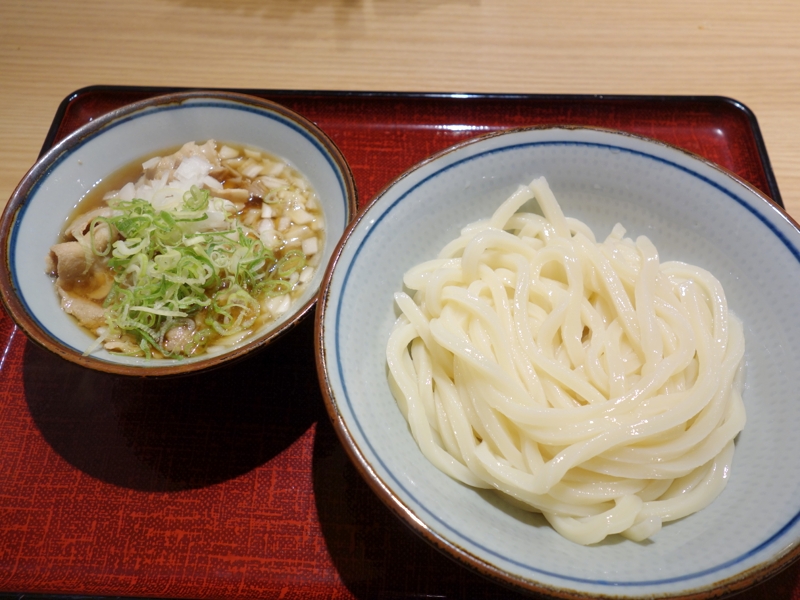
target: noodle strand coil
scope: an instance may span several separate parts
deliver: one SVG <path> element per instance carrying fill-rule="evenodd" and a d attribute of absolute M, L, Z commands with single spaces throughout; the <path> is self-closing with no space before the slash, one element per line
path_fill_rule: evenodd
<path fill-rule="evenodd" d="M 745 427 L 745 412 L 741 396 L 744 341 L 742 324 L 728 309 L 722 285 L 705 269 L 678 262 L 662 262 L 649 238 L 628 239 L 620 224 L 599 244 L 588 226 L 564 215 L 544 177 L 518 189 L 488 220 L 471 224 L 434 259 L 413 267 L 404 276 L 405 291 L 394 298 L 400 313 L 386 347 L 390 387 L 422 453 L 444 473 L 470 486 L 496 490 L 517 506 L 541 513 L 557 532 L 578 544 L 594 544 L 615 533 L 639 542 L 659 532 L 662 524 L 697 512 L 712 502 L 728 482 L 736 435 Z M 535 197 L 544 215 L 517 211 Z"/>

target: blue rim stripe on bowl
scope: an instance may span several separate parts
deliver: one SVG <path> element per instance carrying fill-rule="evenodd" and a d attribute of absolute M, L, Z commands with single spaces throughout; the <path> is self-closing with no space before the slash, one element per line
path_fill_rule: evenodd
<path fill-rule="evenodd" d="M 628 581 L 597 580 L 569 576 L 537 568 L 501 554 L 476 542 L 467 535 L 455 529 L 427 509 L 398 479 L 374 449 L 354 410 L 344 375 L 341 361 L 340 336 L 339 328 L 344 294 L 340 294 L 335 314 L 334 331 L 338 375 L 344 392 L 345 403 L 353 416 L 357 429 L 377 461 L 397 486 L 427 514 L 444 528 L 487 554 L 531 572 L 566 581 L 613 587 L 641 587 L 677 583 L 699 578 L 721 571 L 753 556 L 779 539 L 800 520 L 800 511 L 785 524 L 760 544 L 739 556 L 713 567 L 682 576 L 656 580 Z M 774 224 L 741 197 L 696 171 L 670 160 L 649 153 L 611 144 L 560 140 L 552 141 L 518 143 L 483 151 L 458 160 L 428 175 L 399 196 L 370 226 L 355 251 L 342 280 L 341 290 L 345 290 L 349 278 L 364 245 L 386 216 L 413 191 L 424 183 L 457 166 L 471 161 L 481 156 L 500 153 L 524 147 L 545 146 L 582 146 L 624 152 L 661 163 L 684 172 L 720 191 L 756 216 L 784 245 L 799 263 L 800 252 Z"/>
<path fill-rule="evenodd" d="M 185 104 L 169 104 L 144 109 L 117 119 L 82 139 L 72 147 L 61 152 L 50 167 L 37 178 L 28 195 L 33 198 L 42 184 L 55 169 L 91 140 L 117 127 L 146 115 L 173 110 L 184 109 L 188 106 L 192 108 L 219 108 L 232 109 L 266 116 L 288 127 L 302 136 L 320 151 L 336 175 L 344 205 L 345 213 L 347 213 L 347 199 L 346 186 L 339 165 L 332 160 L 325 148 L 303 127 L 299 125 L 292 119 L 267 109 L 243 105 L 230 100 L 220 101 L 190 101 Z M 15 264 L 18 232 L 25 213 L 31 204 L 27 201 L 20 209 L 9 234 L 8 255 L 9 264 Z M 57 337 L 34 314 L 24 296 L 20 293 L 19 298 L 25 309 L 38 327 L 52 337 Z M 14 268 L 11 272 L 12 285 L 18 290 L 21 288 Z M 114 362 L 95 355 L 96 360 L 110 363 Z M 76 348 L 63 342 L 77 352 L 83 352 L 82 348 Z"/>

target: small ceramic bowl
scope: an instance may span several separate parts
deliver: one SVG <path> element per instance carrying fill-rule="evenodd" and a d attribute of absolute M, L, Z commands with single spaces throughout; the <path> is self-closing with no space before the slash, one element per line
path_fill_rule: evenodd
<path fill-rule="evenodd" d="M 709 598 L 743 589 L 776 572 L 798 556 L 800 540 L 800 435 L 799 370 L 800 328 L 796 302 L 800 297 L 800 231 L 786 213 L 749 185 L 700 158 L 659 142 L 616 132 L 579 128 L 515 130 L 459 145 L 416 166 L 383 191 L 349 227 L 329 266 L 317 311 L 318 370 L 331 419 L 352 460 L 372 488 L 397 515 L 434 546 L 471 569 L 516 588 L 563 598 Z M 738 437 L 729 484 L 710 506 L 684 519 L 666 524 L 650 541 L 636 543 L 615 535 L 596 545 L 580 546 L 559 536 L 540 516 L 521 511 L 491 494 L 464 486 L 439 471 L 420 452 L 387 384 L 386 342 L 397 315 L 392 296 L 402 289 L 402 275 L 410 267 L 433 257 L 468 224 L 488 217 L 519 185 L 545 175 L 565 214 L 585 221 L 602 241 L 620 221 L 632 238 L 646 234 L 657 246 L 662 261 L 681 260 L 709 269 L 722 283 L 730 307 L 744 322 L 746 342 L 744 399 L 748 422 Z"/>
<path fill-rule="evenodd" d="M 275 103 L 240 94 L 213 92 L 184 92 L 153 98 L 118 109 L 85 125 L 51 149 L 29 171 L 11 196 L 0 223 L 0 236 L 4 253 L 0 269 L 0 290 L 5 308 L 30 339 L 63 358 L 92 369 L 125 375 L 152 376 L 183 374 L 222 365 L 262 347 L 290 328 L 314 305 L 327 262 L 358 205 L 351 171 L 337 147 L 319 128 L 299 115 Z M 256 147 L 286 160 L 309 179 L 320 199 L 326 224 L 322 262 L 309 285 L 288 311 L 247 339 L 219 354 L 209 354 L 187 359 L 146 359 L 126 357 L 100 350 L 84 355 L 93 338 L 61 309 L 52 279 L 46 274 L 44 260 L 77 203 L 103 178 L 143 157 L 193 141 L 202 142 L 209 139 Z"/>

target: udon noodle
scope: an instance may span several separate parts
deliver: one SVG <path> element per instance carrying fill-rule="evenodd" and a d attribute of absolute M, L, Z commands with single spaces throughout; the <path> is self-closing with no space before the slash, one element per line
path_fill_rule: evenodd
<path fill-rule="evenodd" d="M 394 295 L 400 312 L 387 346 L 390 387 L 423 454 L 444 473 L 469 486 L 497 490 L 516 506 L 541 513 L 559 534 L 579 544 L 594 544 L 615 533 L 640 542 L 659 531 L 663 523 L 693 514 L 711 503 L 727 484 L 734 450 L 734 440 L 746 422 L 741 394 L 744 341 L 742 324 L 729 310 L 720 282 L 704 269 L 680 262 L 662 262 L 649 238 L 628 239 L 618 223 L 604 242 L 597 242 L 588 225 L 564 215 L 544 177 L 516 191 L 488 220 L 471 224 L 434 259 L 411 268 L 403 278 L 407 292 Z M 535 197 L 544 216 L 518 210 Z"/>

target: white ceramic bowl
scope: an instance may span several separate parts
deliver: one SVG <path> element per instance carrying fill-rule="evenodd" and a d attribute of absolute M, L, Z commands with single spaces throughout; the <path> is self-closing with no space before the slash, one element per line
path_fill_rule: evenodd
<path fill-rule="evenodd" d="M 251 337 L 221 354 L 181 360 L 149 360 L 125 357 L 102 350 L 82 356 L 93 339 L 60 309 L 53 283 L 45 272 L 44 259 L 76 204 L 104 177 L 144 156 L 192 141 L 217 140 L 255 146 L 285 159 L 307 176 L 318 193 L 327 223 L 322 266 L 326 265 L 341 235 L 356 211 L 356 192 L 349 166 L 332 141 L 312 123 L 280 105 L 245 95 L 220 92 L 184 92 L 153 98 L 118 109 L 84 126 L 47 152 L 23 179 L 8 202 L 0 228 L 5 257 L 0 266 L 0 289 L 6 309 L 32 340 L 67 359 L 93 369 L 121 374 L 148 375 L 181 374 L 224 364 L 266 344 L 285 331 L 314 305 L 325 268 L 318 269 L 311 283 L 289 311 Z"/>
<path fill-rule="evenodd" d="M 452 148 L 413 168 L 377 197 L 349 228 L 329 267 L 317 312 L 318 367 L 330 415 L 340 437 L 358 469 L 388 506 L 429 542 L 467 566 L 512 586 L 562 597 L 682 597 L 705 598 L 744 588 L 777 571 L 797 556 L 800 537 L 800 403 L 796 400 L 800 387 L 800 322 L 795 305 L 800 297 L 800 230 L 783 211 L 742 181 L 695 156 L 654 141 L 610 131 L 556 128 L 520 130 L 487 137 Z M 743 319 L 746 338 L 746 380 L 744 394 L 748 423 L 738 439 L 729 485 L 708 508 L 666 526 L 649 541 L 640 544 L 617 537 L 587 548 L 561 538 L 542 518 L 515 509 L 488 493 L 472 490 L 447 477 L 422 456 L 389 390 L 385 357 L 386 341 L 396 316 L 392 295 L 402 287 L 402 274 L 411 266 L 436 255 L 468 223 L 487 217 L 519 185 L 544 174 L 565 212 L 589 224 L 601 240 L 621 221 L 632 238 L 644 233 L 656 244 L 662 260 L 683 260 L 709 269 L 723 284 L 731 309 Z"/>

